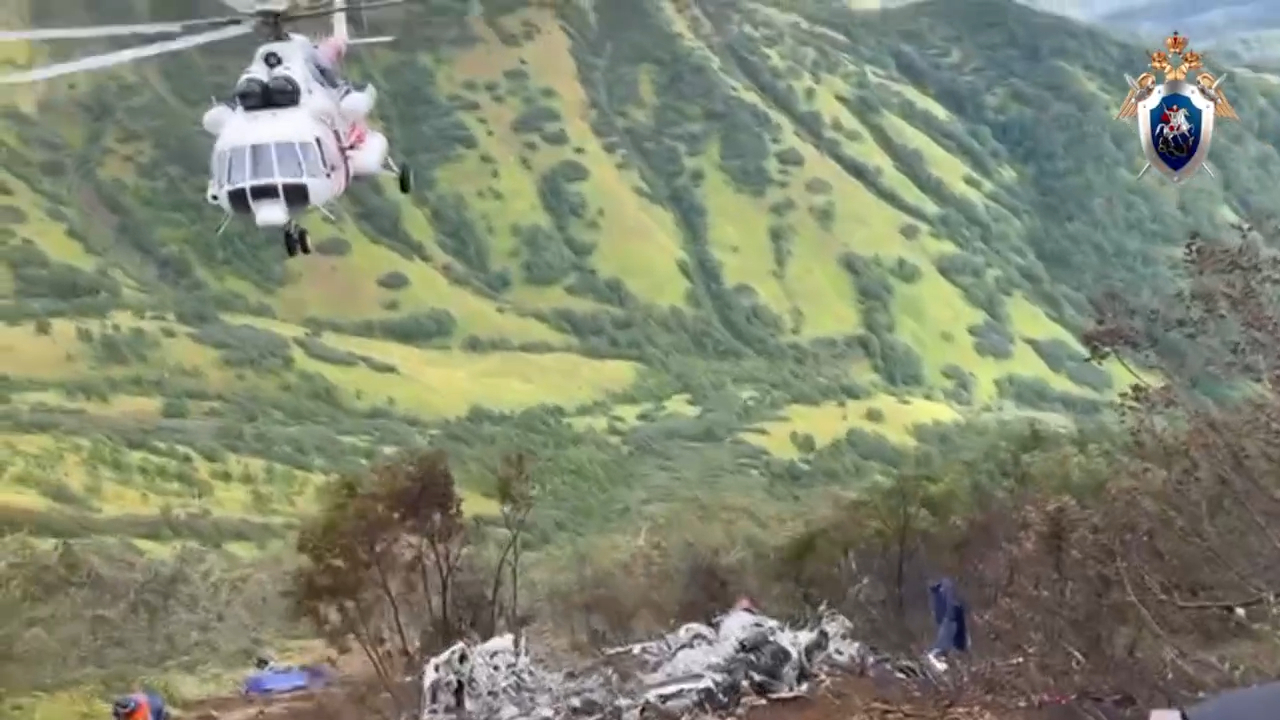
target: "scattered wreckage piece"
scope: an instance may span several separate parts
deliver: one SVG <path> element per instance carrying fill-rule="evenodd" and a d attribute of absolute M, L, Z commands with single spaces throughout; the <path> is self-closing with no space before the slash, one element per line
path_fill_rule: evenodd
<path fill-rule="evenodd" d="M 835 612 L 825 612 L 818 622 L 803 628 L 793 628 L 748 608 L 735 608 L 710 625 L 690 623 L 659 639 L 605 651 L 603 662 L 581 672 L 557 671 L 538 665 L 511 635 L 501 635 L 474 647 L 459 643 L 429 661 L 423 671 L 424 720 L 464 710 L 472 720 L 636 720 L 641 717 L 681 717 L 700 712 L 728 713 L 748 705 L 806 697 L 819 679 L 830 673 L 864 674 L 877 659 L 872 650 L 854 639 L 852 622 Z"/>

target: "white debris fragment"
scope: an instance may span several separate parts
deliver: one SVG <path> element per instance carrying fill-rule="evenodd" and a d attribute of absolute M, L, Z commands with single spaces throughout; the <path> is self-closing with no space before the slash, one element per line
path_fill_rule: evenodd
<path fill-rule="evenodd" d="M 516 643 L 512 635 L 502 635 L 473 647 L 460 643 L 430 660 L 423 670 L 424 707 L 421 720 L 427 720 L 464 709 L 472 720 L 634 720 L 645 706 L 662 710 L 664 716 L 677 716 L 701 710 L 729 711 L 750 698 L 788 698 L 806 693 L 812 681 L 825 673 L 859 671 L 871 660 L 868 649 L 853 639 L 852 623 L 841 615 L 828 613 L 814 626 L 796 629 L 749 609 L 734 609 L 710 625 L 691 623 L 660 639 L 605 651 L 606 658 L 630 657 L 640 666 L 630 673 L 603 666 L 577 673 L 540 667 Z"/>

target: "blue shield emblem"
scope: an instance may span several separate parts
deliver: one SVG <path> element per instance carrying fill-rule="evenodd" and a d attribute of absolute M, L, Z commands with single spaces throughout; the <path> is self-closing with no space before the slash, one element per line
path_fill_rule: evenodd
<path fill-rule="evenodd" d="M 1144 154 L 1150 165 L 1175 182 L 1179 182 L 1191 176 L 1203 165 L 1208 153 L 1215 114 L 1215 105 L 1194 85 L 1181 81 L 1172 81 L 1154 88 L 1150 96 L 1139 102 L 1137 111 Z"/>
<path fill-rule="evenodd" d="M 1190 97 L 1180 94 L 1169 94 L 1161 98 L 1159 103 L 1148 112 L 1152 136 L 1150 140 L 1158 156 L 1169 169 L 1176 172 L 1184 169 L 1194 157 L 1199 144 L 1203 113 L 1191 101 Z"/>

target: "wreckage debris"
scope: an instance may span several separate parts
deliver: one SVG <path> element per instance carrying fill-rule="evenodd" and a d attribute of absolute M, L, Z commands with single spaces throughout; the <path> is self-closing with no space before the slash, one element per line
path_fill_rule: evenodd
<path fill-rule="evenodd" d="M 871 649 L 854 639 L 852 623 L 842 615 L 827 611 L 818 622 L 798 630 L 748 608 L 736 608 L 709 625 L 690 623 L 658 640 L 607 650 L 603 661 L 587 671 L 554 670 L 535 662 L 511 635 L 502 635 L 475 646 L 459 643 L 427 662 L 422 678 L 426 706 L 421 720 L 464 711 L 473 720 L 557 720 L 571 718 L 586 720 L 629 720 L 641 717 L 681 717 L 698 711 L 729 712 L 748 704 L 805 696 L 818 681 L 833 673 L 866 673 L 874 665 L 888 666 Z"/>

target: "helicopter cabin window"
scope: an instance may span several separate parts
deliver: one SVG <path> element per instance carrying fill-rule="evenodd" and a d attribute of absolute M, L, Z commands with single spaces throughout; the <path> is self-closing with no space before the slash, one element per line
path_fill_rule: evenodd
<path fill-rule="evenodd" d="M 304 164 L 307 176 L 317 178 L 325 176 L 324 167 L 317 149 L 317 146 L 309 143 L 304 143 L 299 146 L 301 151 Z"/>
<path fill-rule="evenodd" d="M 226 184 L 229 186 L 236 186 L 244 184 L 249 178 L 249 169 L 247 153 L 248 147 L 237 147 L 228 151 L 228 160 L 227 179 Z"/>
<path fill-rule="evenodd" d="M 251 176 L 254 181 L 271 180 L 276 177 L 276 169 L 274 163 L 271 144 L 255 144 L 250 147 L 250 158 Z"/>
<path fill-rule="evenodd" d="M 275 154 L 280 176 L 284 180 L 301 179 L 306 176 L 302 157 L 297 143 L 287 142 L 274 144 Z"/>

